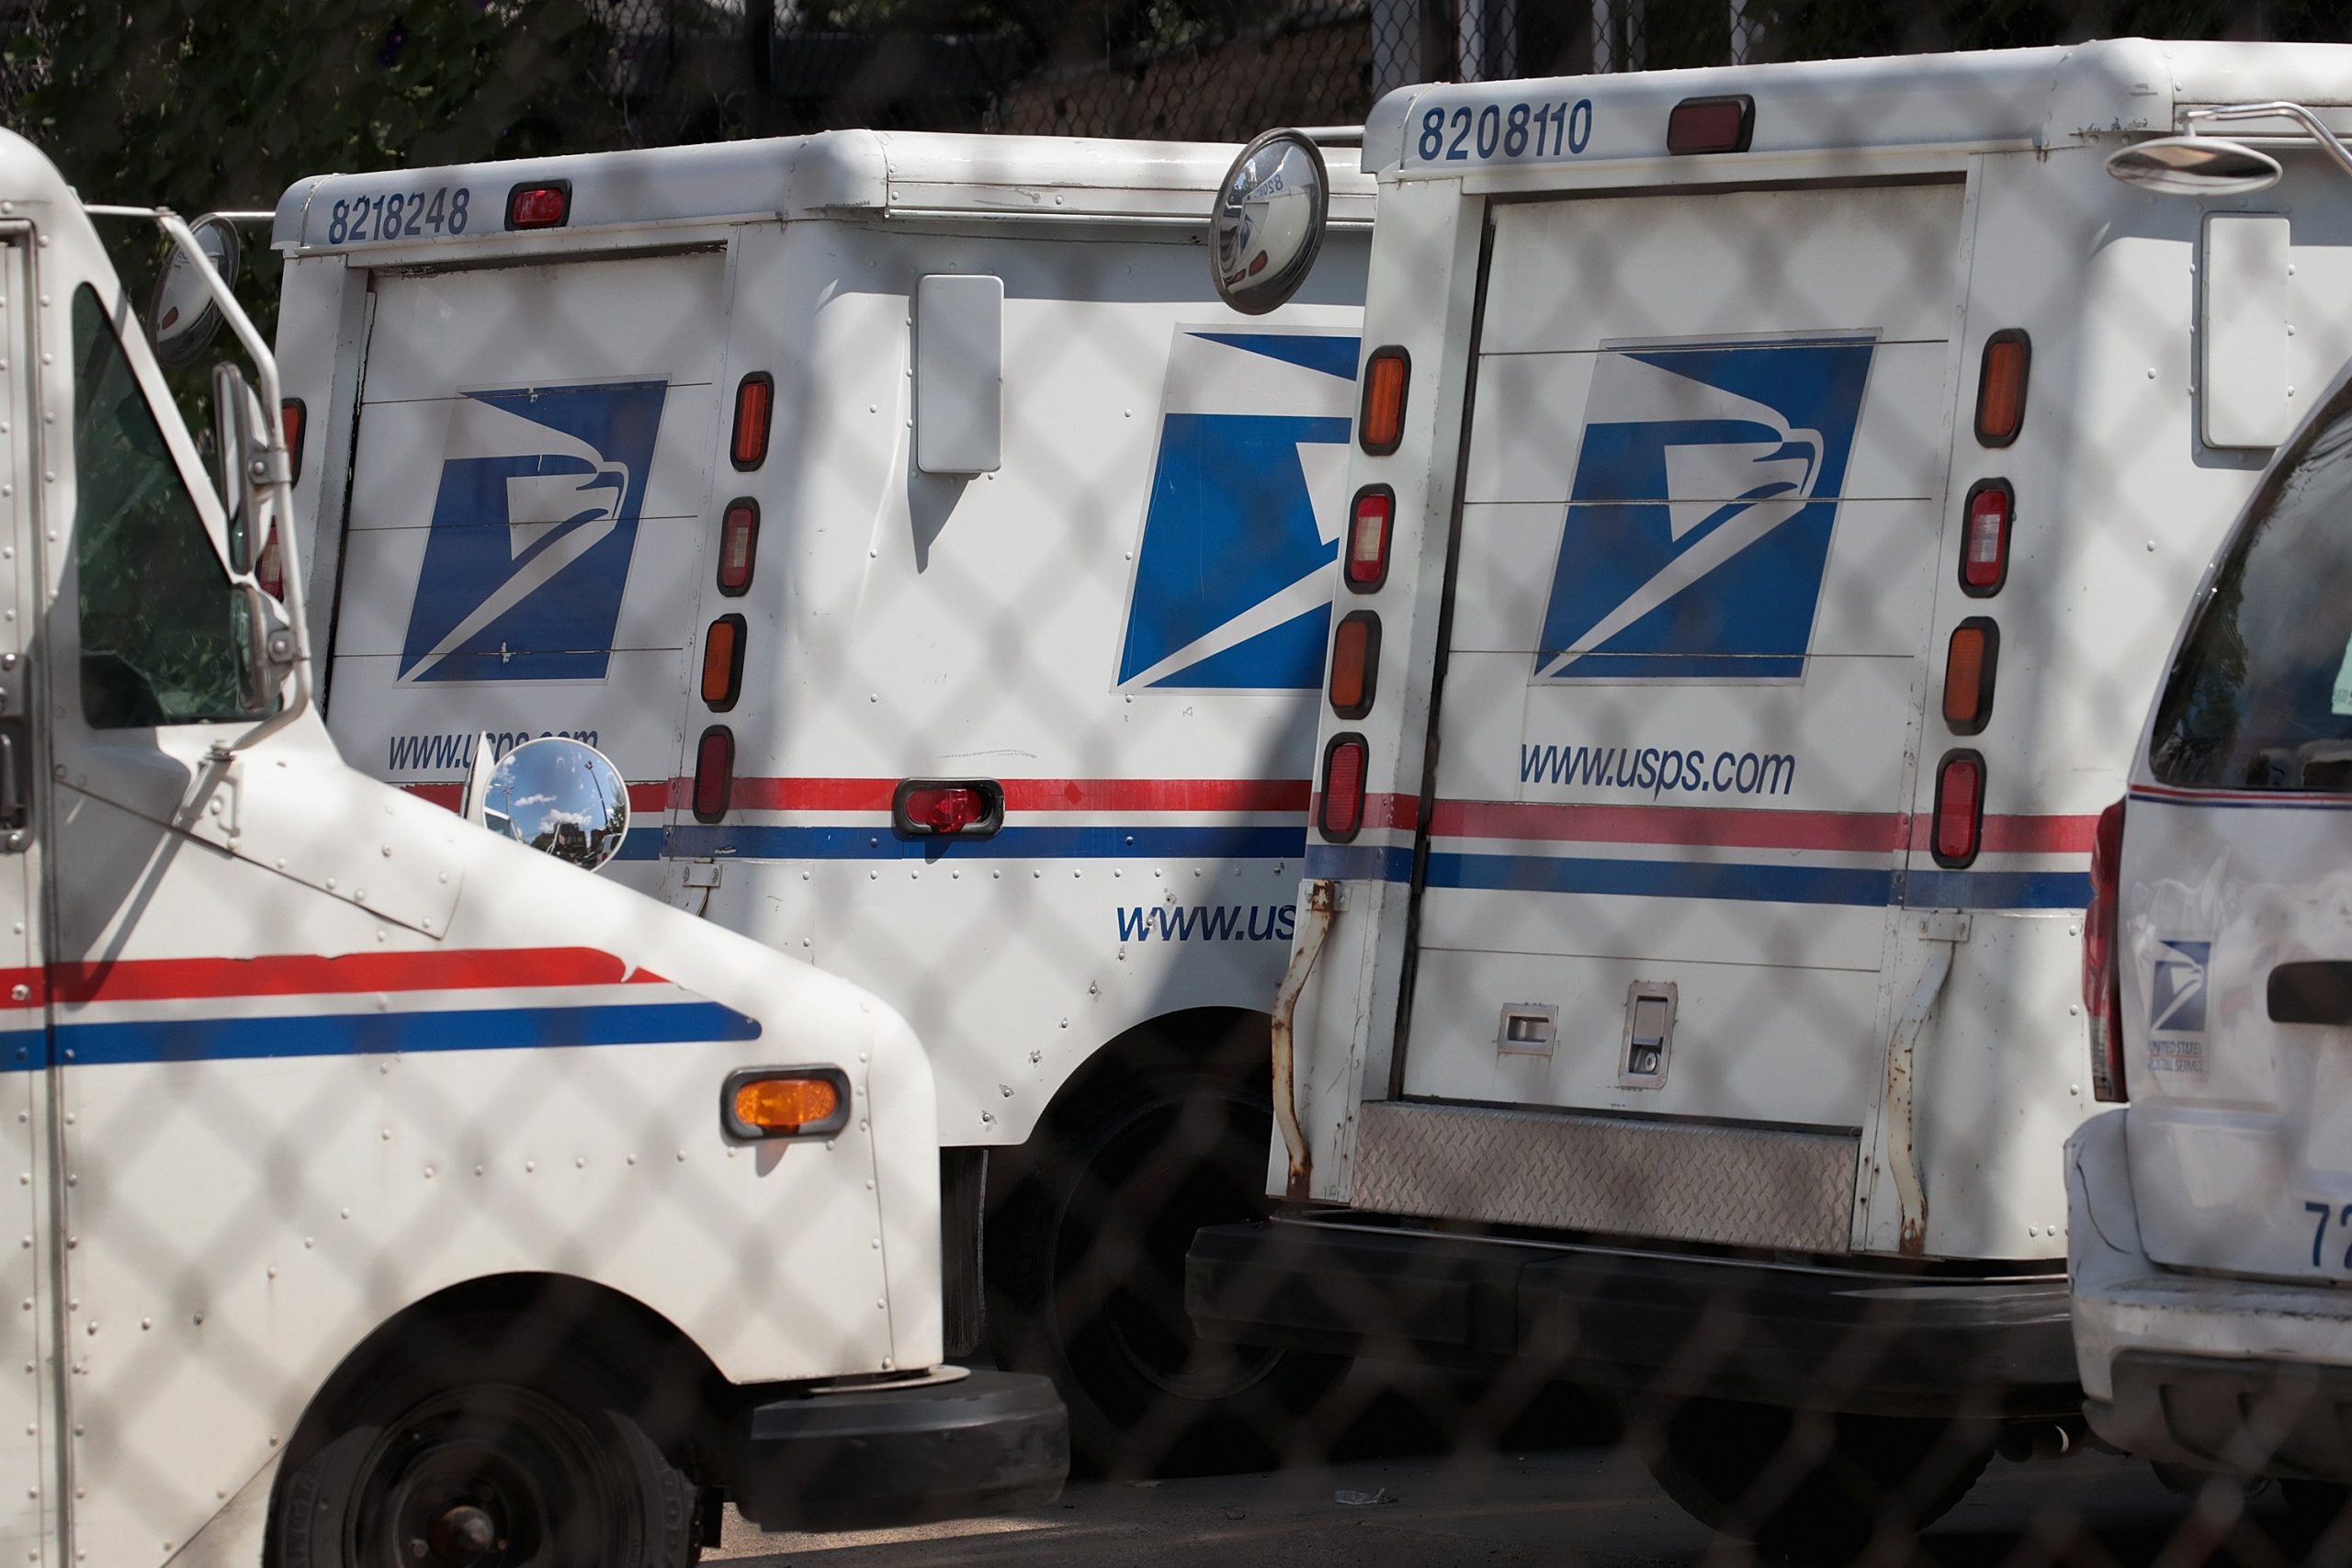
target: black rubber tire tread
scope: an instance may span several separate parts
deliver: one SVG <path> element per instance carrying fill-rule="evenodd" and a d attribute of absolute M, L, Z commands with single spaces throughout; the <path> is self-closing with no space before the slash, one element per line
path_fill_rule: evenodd
<path fill-rule="evenodd" d="M 554 1564 L 551 1568 L 693 1568 L 702 1553 L 695 1526 L 696 1487 L 623 1409 L 630 1399 L 613 1371 L 572 1348 L 554 1348 L 512 1320 L 455 1320 L 428 1347 L 347 1402 L 321 1440 L 280 1476 L 273 1495 L 265 1557 L 266 1568 L 364 1568 L 341 1549 L 367 1477 L 361 1473 L 385 1431 L 429 1402 L 463 1389 L 515 1389 L 559 1407 L 573 1418 L 624 1474 L 636 1504 L 629 1518 L 607 1521 L 593 1562 Z"/>
<path fill-rule="evenodd" d="M 1753 1542 L 1763 1554 L 1815 1564 L 1849 1563 L 1881 1539 L 1905 1541 L 1954 1507 L 1981 1476 L 1993 1454 L 1995 1429 L 1982 1423 L 1804 1412 L 1726 1401 L 1692 1400 L 1633 1422 L 1645 1463 L 1663 1490 L 1684 1511 L 1720 1534 Z"/>
<path fill-rule="evenodd" d="M 1102 1325 L 1084 1317 L 1103 1286 L 1070 1283 L 1071 1261 L 1057 1256 L 1057 1239 L 1073 1215 L 1132 1235 L 1151 1228 L 1119 1213 L 1124 1187 L 1106 1195 L 1095 1168 L 1116 1151 L 1121 1137 L 1154 1117 L 1167 1118 L 1186 1146 L 1223 1153 L 1232 1177 L 1259 1195 L 1272 1121 L 1261 1024 L 1252 1048 L 1245 1031 L 1242 1050 L 1203 1061 L 1163 1050 L 1098 1083 L 1063 1107 L 1019 1156 L 990 1171 L 991 1208 L 987 1245 L 989 1341 L 1002 1366 L 1051 1376 L 1068 1406 L 1074 1461 L 1085 1472 L 1125 1476 L 1268 1468 L 1283 1459 L 1299 1419 L 1346 1371 L 1343 1358 L 1263 1352 L 1263 1371 L 1219 1398 L 1173 1393 L 1106 1348 Z M 1258 1195 L 1254 1210 L 1203 1217 L 1203 1224 L 1255 1217 L 1268 1201 Z M 1182 1279 L 1179 1256 L 1157 1265 Z"/>

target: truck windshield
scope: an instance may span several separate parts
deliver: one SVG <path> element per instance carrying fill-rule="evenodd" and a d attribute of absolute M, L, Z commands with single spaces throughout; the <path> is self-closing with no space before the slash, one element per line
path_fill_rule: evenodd
<path fill-rule="evenodd" d="M 73 310 L 75 386 L 74 447 L 76 468 L 75 559 L 81 640 L 81 690 L 85 722 L 100 729 L 233 720 L 249 716 L 240 694 L 242 664 L 231 586 L 97 294 L 85 285 L 76 291 Z"/>
<path fill-rule="evenodd" d="M 2269 488 L 2267 502 L 2232 546 L 2172 673 L 2159 708 L 2151 745 L 2151 768 L 2158 782 L 2187 787 L 2352 793 L 2352 408 L 2315 434 L 2295 464 Z"/>

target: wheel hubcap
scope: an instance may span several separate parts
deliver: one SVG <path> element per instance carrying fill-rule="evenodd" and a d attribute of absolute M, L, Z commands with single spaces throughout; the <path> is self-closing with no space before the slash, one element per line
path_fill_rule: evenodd
<path fill-rule="evenodd" d="M 364 1469 L 353 1515 L 352 1562 L 374 1568 L 529 1568 L 598 1561 L 605 1529 L 619 1517 L 625 1488 L 579 1416 L 542 1396 L 520 1388 L 479 1387 L 427 1400 L 385 1428 Z"/>

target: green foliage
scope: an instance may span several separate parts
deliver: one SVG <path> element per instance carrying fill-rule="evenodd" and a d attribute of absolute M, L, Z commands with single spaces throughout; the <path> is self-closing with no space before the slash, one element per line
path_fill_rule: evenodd
<path fill-rule="evenodd" d="M 285 186 L 302 175 L 598 149 L 629 141 L 619 107 L 599 84 L 606 39 L 580 0 L 119 0 L 118 5 L 49 5 L 39 28 L 8 40 L 6 67 L 15 78 L 37 83 L 14 105 L 14 127 L 41 146 L 87 200 L 174 207 L 187 215 L 212 209 L 271 209 Z M 127 282 L 143 290 L 158 257 L 151 235 L 109 224 Z M 269 328 L 275 302 L 275 267 L 265 265 L 241 291 Z M 248 231 L 248 265 L 266 255 L 264 235 Z"/>

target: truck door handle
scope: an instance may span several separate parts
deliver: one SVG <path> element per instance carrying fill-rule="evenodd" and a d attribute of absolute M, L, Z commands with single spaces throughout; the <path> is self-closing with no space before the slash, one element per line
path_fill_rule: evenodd
<path fill-rule="evenodd" d="M 0 720 L 0 834 L 19 834 L 29 825 L 29 748 L 28 732 L 22 720 Z M 21 840 L 0 840 L 0 852 L 21 849 Z"/>
<path fill-rule="evenodd" d="M 2273 1022 L 2336 1025 L 2352 1023 L 2352 961 L 2301 961 L 2278 964 L 2270 971 L 2267 987 L 2267 1013 Z"/>

